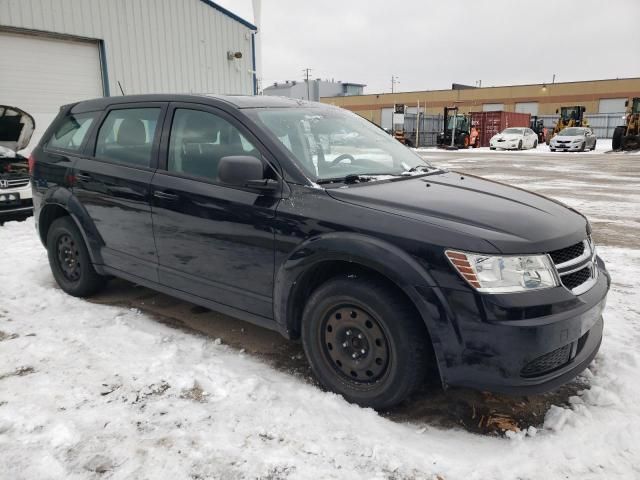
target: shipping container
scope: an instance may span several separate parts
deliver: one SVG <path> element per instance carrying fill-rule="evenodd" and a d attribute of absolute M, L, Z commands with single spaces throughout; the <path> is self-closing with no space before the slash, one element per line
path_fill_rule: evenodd
<path fill-rule="evenodd" d="M 530 119 L 531 115 L 528 113 L 522 113 L 499 111 L 485 111 L 481 112 L 471 112 L 471 127 L 479 130 L 480 147 L 488 147 L 491 138 L 505 129 L 511 127 L 530 127 Z"/>

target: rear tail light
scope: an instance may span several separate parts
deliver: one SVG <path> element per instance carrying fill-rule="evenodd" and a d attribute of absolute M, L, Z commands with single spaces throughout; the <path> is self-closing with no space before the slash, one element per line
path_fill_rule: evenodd
<path fill-rule="evenodd" d="M 29 175 L 33 175 L 35 164 L 35 158 L 33 154 L 30 154 L 29 158 L 28 156 L 28 169 Z"/>

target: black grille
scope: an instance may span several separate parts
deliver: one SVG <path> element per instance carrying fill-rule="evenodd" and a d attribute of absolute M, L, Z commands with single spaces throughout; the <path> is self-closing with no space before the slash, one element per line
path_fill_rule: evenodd
<path fill-rule="evenodd" d="M 563 366 L 569 362 L 571 358 L 571 352 L 572 344 L 568 344 L 549 353 L 539 357 L 526 365 L 521 371 L 521 375 L 524 377 L 533 377 L 543 375 Z"/>
<path fill-rule="evenodd" d="M 579 257 L 584 253 L 584 244 L 585 243 L 581 242 L 574 245 L 561 249 L 550 252 L 549 254 L 556 265 L 560 264 Z"/>
<path fill-rule="evenodd" d="M 571 290 L 581 285 L 585 282 L 591 278 L 591 268 L 588 266 L 582 269 L 567 275 L 561 276 L 561 280 L 565 287 Z"/>

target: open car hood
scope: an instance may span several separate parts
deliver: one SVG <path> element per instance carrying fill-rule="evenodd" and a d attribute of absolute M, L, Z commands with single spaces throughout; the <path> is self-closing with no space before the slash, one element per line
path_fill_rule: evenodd
<path fill-rule="evenodd" d="M 25 148 L 29 143 L 35 129 L 35 122 L 32 116 L 19 108 L 10 106 L 0 105 L 0 145 L 16 152 Z"/>

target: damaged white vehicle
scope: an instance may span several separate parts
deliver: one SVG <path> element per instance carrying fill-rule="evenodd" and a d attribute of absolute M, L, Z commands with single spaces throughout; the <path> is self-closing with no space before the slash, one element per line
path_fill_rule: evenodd
<path fill-rule="evenodd" d="M 504 130 L 490 139 L 490 149 L 493 150 L 497 149 L 520 150 L 524 149 L 537 148 L 538 144 L 538 138 L 536 133 L 532 129 L 524 127 L 511 127 Z"/>
<path fill-rule="evenodd" d="M 23 220 L 33 214 L 32 192 L 30 180 L 28 159 L 18 153 L 28 145 L 35 128 L 35 122 L 32 116 L 16 107 L 0 106 L 0 225 L 9 220 Z"/>

